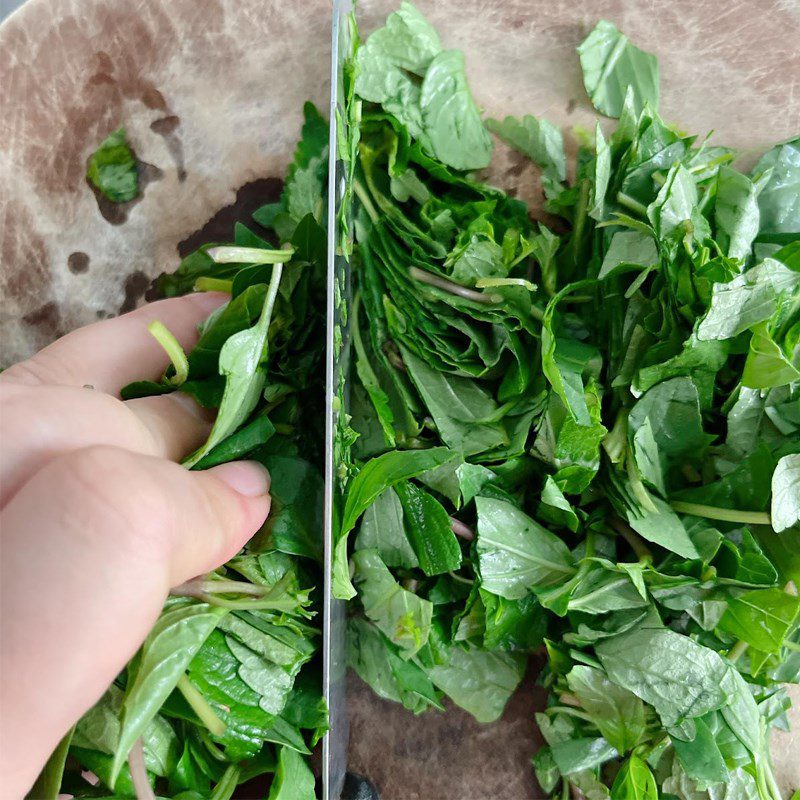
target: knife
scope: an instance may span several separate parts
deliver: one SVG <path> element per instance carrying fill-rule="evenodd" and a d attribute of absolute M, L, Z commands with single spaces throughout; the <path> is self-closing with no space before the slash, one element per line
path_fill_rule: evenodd
<path fill-rule="evenodd" d="M 322 741 L 322 800 L 339 800 L 345 779 L 349 730 L 346 702 L 346 604 L 332 596 L 332 573 L 334 537 L 339 517 L 341 490 L 337 430 L 346 423 L 349 403 L 348 378 L 349 357 L 350 251 L 349 239 L 352 228 L 350 205 L 349 158 L 346 145 L 350 138 L 346 92 L 346 65 L 353 56 L 356 45 L 354 13 L 354 0 L 334 0 L 331 49 L 329 170 L 328 175 L 327 257 L 326 450 L 325 477 L 323 639 L 323 692 L 329 712 L 329 729 Z"/>

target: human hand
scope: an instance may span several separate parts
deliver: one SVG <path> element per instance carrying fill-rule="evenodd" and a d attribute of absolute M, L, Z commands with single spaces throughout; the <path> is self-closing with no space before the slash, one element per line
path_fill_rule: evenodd
<path fill-rule="evenodd" d="M 146 329 L 150 320 L 163 319 L 186 349 L 197 339 L 196 327 L 225 297 L 217 294 L 199 294 L 154 303 L 129 314 L 75 331 L 0 375 L 0 763 L 4 797 L 22 797 L 63 735 L 98 699 L 136 651 L 157 618 L 170 588 L 220 565 L 233 556 L 262 524 L 269 510 L 269 476 L 262 466 L 249 462 L 228 463 L 203 472 L 189 472 L 175 462 L 204 442 L 211 424 L 193 401 L 179 393 L 122 402 L 117 393 L 130 380 L 160 376 L 168 359 Z"/>

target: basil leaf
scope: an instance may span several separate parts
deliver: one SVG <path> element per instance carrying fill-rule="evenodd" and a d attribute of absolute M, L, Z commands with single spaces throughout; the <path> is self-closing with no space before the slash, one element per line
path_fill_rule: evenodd
<path fill-rule="evenodd" d="M 507 501 L 479 496 L 475 501 L 478 515 L 476 550 L 483 589 L 511 600 L 523 598 L 529 589 L 541 589 L 569 578 L 574 572 L 574 563 L 567 547 L 558 537 L 548 531 Z"/>

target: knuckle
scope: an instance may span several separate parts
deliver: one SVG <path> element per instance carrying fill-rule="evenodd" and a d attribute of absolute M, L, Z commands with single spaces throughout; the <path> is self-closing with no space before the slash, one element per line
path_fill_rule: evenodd
<path fill-rule="evenodd" d="M 49 374 L 48 367 L 37 357 L 32 358 L 17 363 L 4 370 L 0 378 L 0 384 L 15 384 L 31 386 L 37 386 L 47 383 Z"/>
<path fill-rule="evenodd" d="M 98 539 L 105 545 L 139 556 L 161 558 L 165 552 L 172 519 L 172 510 L 157 480 L 148 474 L 135 454 L 115 447 L 100 445 L 82 449 L 63 457 L 59 462 L 61 488 L 68 500 L 64 523 L 78 535 Z"/>

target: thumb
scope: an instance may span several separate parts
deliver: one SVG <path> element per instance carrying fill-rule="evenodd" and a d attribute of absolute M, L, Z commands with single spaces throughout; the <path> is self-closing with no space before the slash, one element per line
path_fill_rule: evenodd
<path fill-rule="evenodd" d="M 251 462 L 229 463 L 204 472 L 189 472 L 172 462 L 104 445 L 76 451 L 51 462 L 24 485 L 1 513 L 0 606 L 3 616 L 0 643 L 3 673 L 0 683 L 0 773 L 13 781 L 11 796 L 22 796 L 66 730 L 95 703 L 138 648 L 158 616 L 170 587 L 210 570 L 232 557 L 263 523 L 269 509 L 269 475 L 263 467 Z"/>

